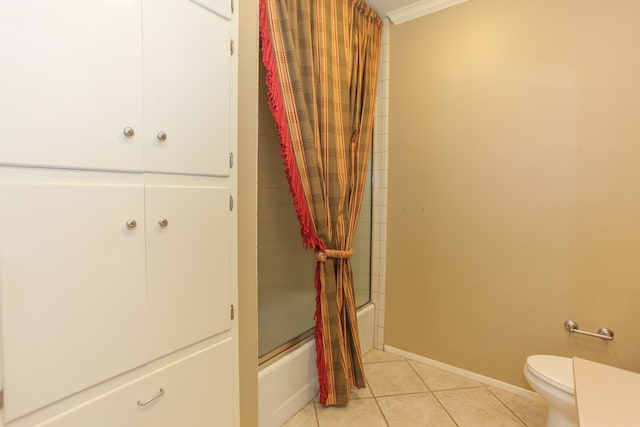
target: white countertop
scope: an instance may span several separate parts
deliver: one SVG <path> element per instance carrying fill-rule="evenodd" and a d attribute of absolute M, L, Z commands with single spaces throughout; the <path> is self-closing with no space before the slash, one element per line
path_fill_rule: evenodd
<path fill-rule="evenodd" d="M 640 427 L 640 374 L 575 357 L 573 359 L 575 388 L 580 427 Z"/>

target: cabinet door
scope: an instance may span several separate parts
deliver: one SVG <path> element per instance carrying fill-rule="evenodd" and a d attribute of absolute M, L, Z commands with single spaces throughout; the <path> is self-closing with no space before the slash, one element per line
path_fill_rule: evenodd
<path fill-rule="evenodd" d="M 0 164 L 45 166 L 69 168 L 128 170 L 140 170 L 142 165 L 142 148 L 138 140 L 142 133 L 142 108 L 141 15 L 140 0 L 114 1 L 59 0 L 55 1 L 20 0 L 0 2 L 0 55 L 3 59 L 0 87 Z M 127 138 L 122 132 L 125 127 L 134 128 L 135 135 Z"/>
<path fill-rule="evenodd" d="M 149 327 L 151 351 L 153 356 L 160 356 L 226 330 L 230 328 L 230 253 L 229 192 L 228 188 L 204 187 L 170 187 L 148 186 L 146 190 L 147 240 L 147 271 L 149 307 Z"/>
<path fill-rule="evenodd" d="M 36 426 L 41 427 L 174 427 L 178 426 L 193 427 L 233 427 L 233 407 L 234 389 L 232 381 L 232 339 L 227 339 L 217 344 L 197 352 L 141 378 L 124 385 Z M 156 397 L 144 406 L 140 405 Z"/>
<path fill-rule="evenodd" d="M 5 400 L 4 416 L 7 421 L 142 364 L 147 359 L 146 308 L 144 237 L 144 191 L 142 186 L 106 185 L 62 185 L 0 184 L 0 299 Z M 138 228 L 129 229 L 126 222 L 131 219 L 138 221 Z"/>
<path fill-rule="evenodd" d="M 144 117 L 145 125 L 144 158 L 146 171 L 227 176 L 229 171 L 230 103 L 230 22 L 200 5 L 188 0 L 167 0 L 161 1 L 143 0 Z M 220 2 L 200 1 L 205 5 Z M 162 131 L 167 138 L 159 136 Z"/>

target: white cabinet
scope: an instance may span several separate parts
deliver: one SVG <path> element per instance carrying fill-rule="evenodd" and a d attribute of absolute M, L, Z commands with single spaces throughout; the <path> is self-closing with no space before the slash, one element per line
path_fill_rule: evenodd
<path fill-rule="evenodd" d="M 237 425 L 237 327 L 229 313 L 237 298 L 236 271 L 236 214 L 230 204 L 237 185 L 229 154 L 235 149 L 237 60 L 232 48 L 237 26 L 229 0 L 16 0 L 0 2 L 0 55 L 5 59 L 0 78 L 0 360 L 4 404 L 0 425 L 13 426 L 230 426 Z M 163 396 L 142 407 L 135 403 L 164 389 Z"/>
<path fill-rule="evenodd" d="M 143 0 L 144 120 L 144 169 L 153 172 L 193 173 L 207 175 L 227 175 L 229 167 L 230 109 L 230 61 L 223 60 L 230 57 L 230 22 L 188 0 Z"/>
<path fill-rule="evenodd" d="M 226 330 L 230 328 L 230 242 L 232 237 L 230 233 L 229 190 L 225 188 L 148 186 L 145 192 L 147 243 L 147 270 L 149 305 L 149 328 L 152 357 L 158 357 Z"/>
<path fill-rule="evenodd" d="M 232 405 L 232 393 L 218 385 L 231 383 L 231 340 L 225 340 L 219 344 L 209 347 L 150 374 L 109 392 L 53 418 L 36 425 L 40 427 L 168 427 L 182 426 L 197 427 L 229 426 L 233 423 Z M 155 399 L 143 406 L 140 405 L 154 398 Z"/>
<path fill-rule="evenodd" d="M 133 218 L 143 219 L 144 213 L 144 194 L 142 186 L 36 185 L 0 185 L 0 295 L 5 399 L 4 418 L 9 420 L 144 363 L 147 359 L 146 304 L 144 230 L 127 228 L 126 223 Z"/>
<path fill-rule="evenodd" d="M 5 64 L 0 82 L 0 109 L 3 119 L 0 123 L 0 164 L 67 168 L 158 172 L 223 176 L 229 176 L 231 38 L 231 23 L 220 1 L 158 0 L 104 0 L 100 1 L 66 0 L 53 2 L 23 0 L 3 3 L 0 13 L 0 55 L 12 59 Z M 131 128 L 132 135 L 125 136 L 125 128 Z"/>
<path fill-rule="evenodd" d="M 138 1 L 101 1 L 69 0 L 51 2 L 35 0 L 3 1 L 0 10 L 0 54 L 4 58 L 0 83 L 0 134 L 4 136 L 0 142 L 0 164 L 30 165 L 94 169 L 141 170 L 141 157 L 142 149 L 137 136 L 130 138 L 123 136 L 123 127 L 142 130 L 142 82 L 141 9 Z"/>
<path fill-rule="evenodd" d="M 230 264 L 229 189 L 222 187 L 78 185 L 0 184 L 0 279 L 1 323 L 4 349 L 5 395 L 5 419 L 10 420 L 169 353 L 230 329 Z"/>

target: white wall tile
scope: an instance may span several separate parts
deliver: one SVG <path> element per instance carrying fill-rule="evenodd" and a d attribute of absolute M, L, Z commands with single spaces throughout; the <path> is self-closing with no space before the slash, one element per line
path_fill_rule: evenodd
<path fill-rule="evenodd" d="M 375 115 L 373 155 L 373 165 L 374 188 L 373 195 L 372 270 L 371 276 L 372 290 L 372 301 L 375 305 L 375 322 L 374 345 L 376 349 L 382 349 L 384 344 L 384 318 L 386 279 L 386 252 L 387 190 L 388 152 L 389 86 L 389 22 L 386 18 L 382 33 L 381 52 Z"/>

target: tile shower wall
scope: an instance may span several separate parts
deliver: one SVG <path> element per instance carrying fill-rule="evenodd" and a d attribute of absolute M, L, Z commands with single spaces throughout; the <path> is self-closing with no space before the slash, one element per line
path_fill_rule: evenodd
<path fill-rule="evenodd" d="M 372 273 L 371 268 L 372 246 L 372 184 L 367 184 L 365 188 L 361 209 L 354 237 L 352 243 L 353 255 L 351 260 L 355 301 L 357 306 L 359 307 L 369 302 L 370 298 L 370 282 Z M 371 183 L 372 166 L 370 163 L 367 173 L 366 182 Z"/>
<path fill-rule="evenodd" d="M 371 297 L 375 307 L 375 322 L 374 347 L 382 350 L 384 342 L 386 258 L 387 212 L 388 133 L 389 101 L 389 20 L 385 18 L 382 33 L 381 52 L 376 105 L 373 150 L 373 207 L 372 248 Z"/>

